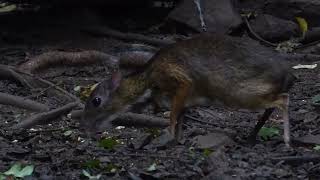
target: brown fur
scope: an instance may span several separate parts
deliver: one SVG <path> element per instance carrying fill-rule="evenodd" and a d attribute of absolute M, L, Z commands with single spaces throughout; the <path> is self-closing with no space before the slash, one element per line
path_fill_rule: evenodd
<path fill-rule="evenodd" d="M 215 100 L 219 100 L 229 106 L 251 109 L 264 109 L 272 107 L 282 107 L 283 101 L 279 100 L 282 93 L 286 93 L 295 78 L 281 62 L 281 57 L 270 50 L 251 40 L 246 39 L 234 38 L 222 35 L 203 34 L 197 37 L 171 45 L 159 51 L 149 62 L 147 66 L 143 71 L 129 77 L 123 79 L 119 87 L 112 96 L 109 103 L 104 108 L 111 114 L 115 113 L 125 106 L 132 103 L 148 89 L 153 91 L 152 97 L 166 97 L 171 99 L 171 132 L 174 133 L 177 121 L 184 108 L 191 106 L 205 104 Z"/>

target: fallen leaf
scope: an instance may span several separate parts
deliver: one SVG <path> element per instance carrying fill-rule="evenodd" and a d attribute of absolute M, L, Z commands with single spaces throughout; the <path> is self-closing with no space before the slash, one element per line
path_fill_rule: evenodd
<path fill-rule="evenodd" d="M 320 145 L 315 145 L 315 147 L 313 149 L 317 151 L 319 151 L 320 149 Z"/>
<path fill-rule="evenodd" d="M 153 171 L 157 170 L 156 169 L 156 163 L 154 163 L 148 167 L 147 170 L 148 172 Z"/>
<path fill-rule="evenodd" d="M 64 136 L 70 136 L 73 132 L 74 131 L 68 130 L 64 132 Z"/>
<path fill-rule="evenodd" d="M 101 178 L 101 174 L 95 175 L 97 176 L 90 175 L 90 173 L 85 170 L 82 170 L 82 174 L 87 177 L 91 180 L 97 180 Z"/>
<path fill-rule="evenodd" d="M 299 25 L 299 27 L 302 33 L 302 36 L 304 39 L 305 35 L 305 34 L 308 30 L 308 24 L 306 20 L 304 18 L 300 17 L 296 17 L 296 19 Z"/>
<path fill-rule="evenodd" d="M 311 98 L 313 99 L 310 101 L 312 101 L 312 105 L 316 106 L 320 106 L 320 94 L 317 95 Z"/>
<path fill-rule="evenodd" d="M 1 6 L 6 3 L 1 3 L 0 9 L 0 13 L 4 13 L 16 10 L 17 8 L 17 6 L 13 4 L 11 5 L 7 5 Z"/>
<path fill-rule="evenodd" d="M 304 65 L 298 64 L 298 65 L 291 67 L 294 69 L 313 69 L 317 67 L 317 64 L 308 65 Z"/>

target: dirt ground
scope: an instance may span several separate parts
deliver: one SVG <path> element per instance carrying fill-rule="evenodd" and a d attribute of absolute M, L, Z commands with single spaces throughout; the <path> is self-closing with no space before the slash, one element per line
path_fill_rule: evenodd
<path fill-rule="evenodd" d="M 319 152 L 313 149 L 316 144 L 294 143 L 293 148 L 286 148 L 282 139 L 281 134 L 266 141 L 260 139 L 254 147 L 245 143 L 245 139 L 254 126 L 257 118 L 263 112 L 254 112 L 243 110 L 233 110 L 218 106 L 196 108 L 189 110 L 185 119 L 184 144 L 167 148 L 159 147 L 152 143 L 146 145 L 139 149 L 142 140 L 158 135 L 160 131 L 156 129 L 124 127 L 110 130 L 106 136 L 115 138 L 119 143 L 111 149 L 100 147 L 98 141 L 87 138 L 79 128 L 78 121 L 67 117 L 62 117 L 62 121 L 54 122 L 48 125 L 41 125 L 22 133 L 14 131 L 10 128 L 20 121 L 32 115 L 31 112 L 8 106 L 0 105 L 0 172 L 6 171 L 16 162 L 35 165 L 34 174 L 26 179 L 77 179 L 84 178 L 81 170 L 86 169 L 93 175 L 102 174 L 101 179 L 233 179 L 320 179 L 320 165 L 319 159 L 313 162 L 307 161 L 287 162 L 277 158 L 289 156 L 306 156 L 310 157 L 319 156 Z M 57 23 L 64 18 L 55 21 L 49 21 L 43 24 L 34 19 L 32 25 L 26 16 L 25 22 L 13 19 L 0 31 L 0 63 L 14 66 L 26 61 L 26 57 L 34 56 L 52 50 L 72 51 L 77 50 L 98 50 L 114 55 L 131 43 L 105 37 L 93 37 L 80 31 L 78 27 L 67 26 L 63 23 Z M 299 80 L 290 91 L 290 114 L 292 138 L 295 140 L 310 134 L 320 137 L 320 126 L 319 109 L 311 105 L 311 98 L 320 93 L 320 71 L 318 67 L 314 69 L 301 69 L 293 71 Z M 110 70 L 106 66 L 95 65 L 83 67 L 69 67 L 55 68 L 38 74 L 43 78 L 49 80 L 76 95 L 74 87 L 92 84 L 110 76 Z M 23 87 L 7 80 L 0 80 L 0 92 L 26 97 L 48 105 L 51 109 L 67 104 L 66 100 Z M 223 142 L 210 150 L 197 148 L 194 138 L 212 133 L 217 133 L 218 130 L 231 135 Z M 276 127 L 282 131 L 281 115 L 277 112 L 267 124 L 267 127 Z M 287 61 L 293 66 L 305 62 Z M 71 134 L 65 133 L 72 130 Z"/>

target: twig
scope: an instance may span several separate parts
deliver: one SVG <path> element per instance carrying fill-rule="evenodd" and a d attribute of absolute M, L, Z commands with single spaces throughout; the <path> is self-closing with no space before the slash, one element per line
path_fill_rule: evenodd
<path fill-rule="evenodd" d="M 185 117 L 197 122 L 199 122 L 205 124 L 211 125 L 214 126 L 219 126 L 217 124 L 205 121 L 203 121 L 199 119 L 189 115 L 184 115 Z"/>
<path fill-rule="evenodd" d="M 29 73 L 17 70 L 15 71 L 19 71 L 17 72 L 27 75 L 37 80 L 43 84 L 44 84 L 57 90 L 61 92 L 72 99 L 73 100 L 78 102 L 80 107 L 84 107 L 84 105 L 82 104 L 80 99 L 72 94 L 63 89 L 58 86 L 57 86 L 49 81 L 46 80 L 39 77 L 33 75 Z"/>
<path fill-rule="evenodd" d="M 254 31 L 251 26 L 247 18 L 248 17 L 243 17 L 244 20 L 248 29 L 250 34 L 254 36 L 254 38 L 255 38 L 265 44 L 272 47 L 277 47 L 277 44 L 273 43 L 270 42 L 264 39 L 255 32 Z"/>
<path fill-rule="evenodd" d="M 163 159 L 172 159 L 182 161 L 180 162 L 190 163 L 190 161 L 186 160 L 184 160 L 179 156 L 160 155 L 154 154 L 146 154 L 145 152 L 143 153 L 103 153 L 104 156 L 118 157 L 121 156 L 138 157 L 154 158 Z"/>
<path fill-rule="evenodd" d="M 0 91 L 0 104 L 9 105 L 17 107 L 34 111 L 41 112 L 48 111 L 49 109 L 49 107 L 43 104 L 33 101 L 29 99 L 26 99 L 22 97 L 10 95 L 11 94 L 1 93 Z"/>
<path fill-rule="evenodd" d="M 168 40 L 164 40 L 153 38 L 148 37 L 140 34 L 130 33 L 125 33 L 108 28 L 93 28 L 87 29 L 89 28 L 81 30 L 84 31 L 84 32 L 92 34 L 96 36 L 109 36 L 124 40 L 133 41 L 141 41 L 150 44 L 158 46 L 165 46 L 171 44 L 172 44 L 176 41 Z"/>
<path fill-rule="evenodd" d="M 206 109 L 200 108 L 202 111 L 212 116 L 213 117 L 215 117 L 219 119 L 220 120 L 224 120 L 220 117 L 219 117 L 215 114 L 211 112 Z"/>
<path fill-rule="evenodd" d="M 36 115 L 24 120 L 12 128 L 15 128 L 13 129 L 25 128 L 29 128 L 35 125 L 44 124 L 48 123 L 56 119 L 60 116 L 67 114 L 69 112 L 75 107 L 79 105 L 79 102 L 73 102 L 58 108 L 47 112 L 36 114 Z"/>
<path fill-rule="evenodd" d="M 52 87 L 57 90 L 61 92 L 68 97 L 75 101 L 81 102 L 78 97 L 77 97 L 63 89 L 48 81 L 39 77 L 37 77 L 32 74 L 18 70 L 13 67 L 6 65 L 1 65 L 0 63 L 0 79 L 8 79 L 18 82 L 27 87 L 31 88 L 31 89 L 40 87 L 42 88 L 44 88 L 40 86 Z M 30 79 L 25 78 L 25 76 L 20 76 L 22 75 L 20 74 L 25 75 L 30 77 Z M 83 103 L 79 106 L 83 107 Z"/>

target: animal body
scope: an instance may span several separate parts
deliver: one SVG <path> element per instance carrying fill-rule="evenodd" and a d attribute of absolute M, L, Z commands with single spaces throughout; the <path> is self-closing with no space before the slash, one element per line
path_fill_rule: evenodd
<path fill-rule="evenodd" d="M 265 109 L 265 113 L 259 121 L 249 137 L 255 139 L 258 132 L 275 108 L 279 108 L 283 112 L 284 128 L 284 142 L 289 145 L 290 138 L 288 108 L 289 99 L 288 91 L 295 79 L 286 66 L 282 63 L 283 59 L 280 55 L 252 40 L 233 37 L 217 34 L 201 34 L 196 37 L 170 45 L 158 51 L 147 64 L 143 70 L 127 77 L 122 77 L 118 71 L 113 74 L 111 79 L 101 83 L 91 95 L 87 102 L 84 116 L 81 123 L 90 130 L 102 130 L 104 122 L 114 119 L 115 115 L 128 110 L 130 106 L 134 106 L 137 102 L 144 101 L 148 99 L 158 102 L 165 99 L 169 101 L 171 111 L 170 116 L 170 132 L 178 139 L 181 135 L 183 119 L 182 115 L 185 109 L 191 106 L 208 105 L 212 102 L 218 100 L 231 107 L 251 109 Z M 102 114 L 106 115 L 108 120 L 103 121 L 100 116 Z"/>

